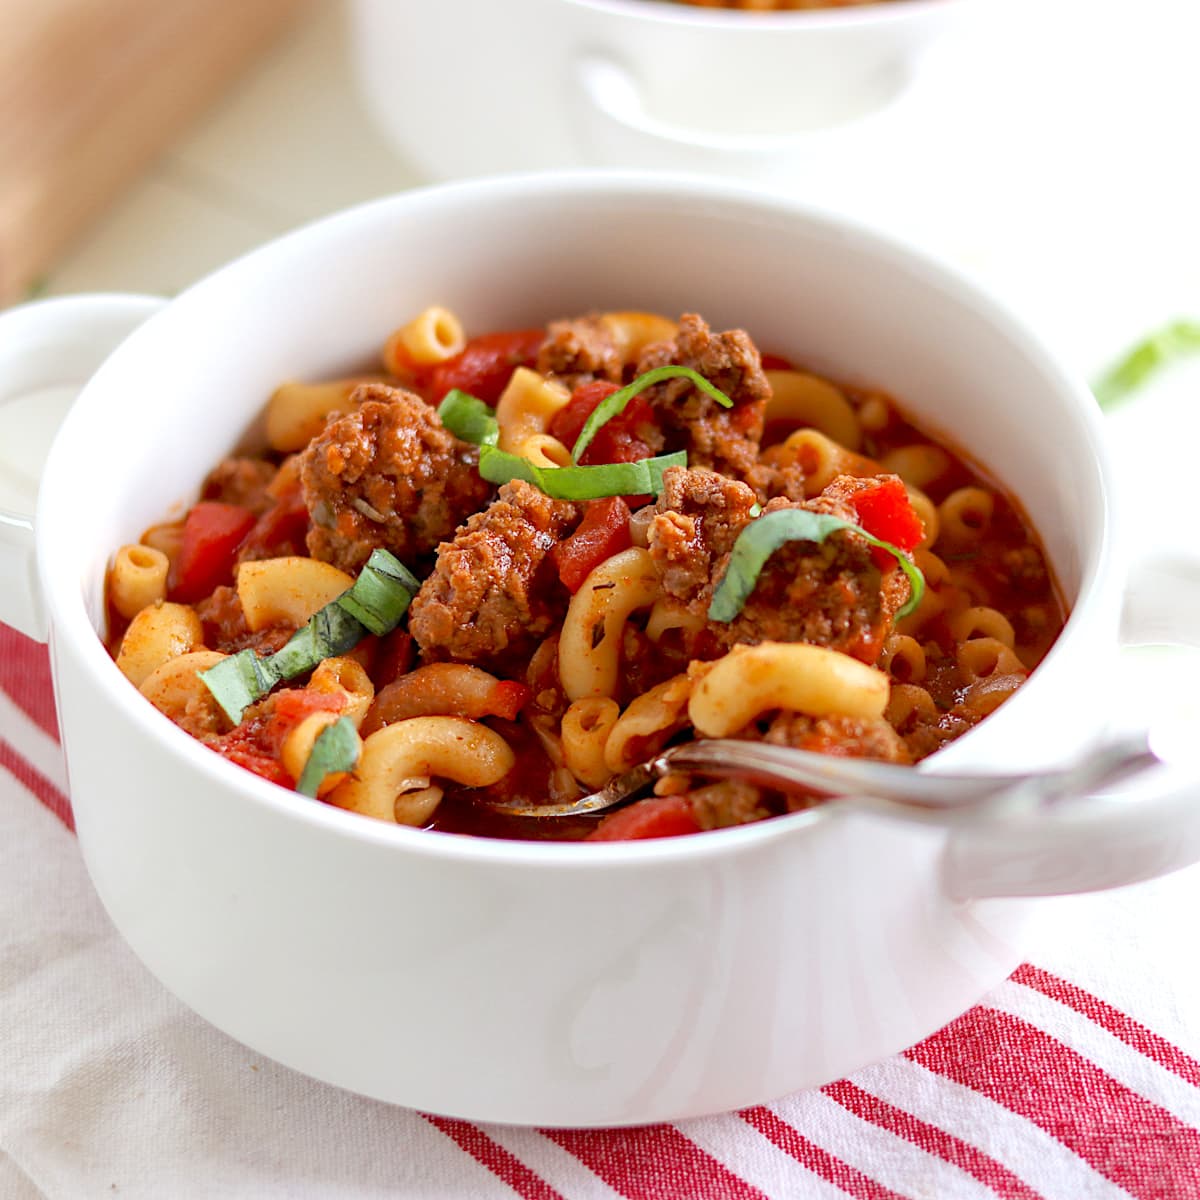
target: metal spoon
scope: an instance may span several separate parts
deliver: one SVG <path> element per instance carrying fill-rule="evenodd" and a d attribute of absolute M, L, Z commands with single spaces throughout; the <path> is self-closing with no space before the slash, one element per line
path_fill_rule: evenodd
<path fill-rule="evenodd" d="M 854 797 L 913 812 L 934 813 L 973 808 L 1002 799 L 1006 806 L 1031 808 L 1100 790 L 1162 762 L 1150 747 L 1148 733 L 1121 737 L 1094 747 L 1069 766 L 1043 772 L 935 774 L 883 762 L 833 756 L 759 742 L 724 739 L 697 740 L 671 747 L 645 763 L 614 778 L 599 791 L 568 804 L 529 805 L 499 802 L 489 805 L 494 811 L 511 816 L 543 819 L 594 814 L 629 804 L 667 771 L 743 779 L 785 790 L 817 792 L 830 797 Z"/>

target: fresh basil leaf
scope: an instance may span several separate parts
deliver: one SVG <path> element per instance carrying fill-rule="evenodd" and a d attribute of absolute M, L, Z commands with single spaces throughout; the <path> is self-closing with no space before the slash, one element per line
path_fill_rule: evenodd
<path fill-rule="evenodd" d="M 571 452 L 573 462 L 578 463 L 599 429 L 611 419 L 621 413 L 632 399 L 650 386 L 671 378 L 686 378 L 724 407 L 732 407 L 733 401 L 700 374 L 691 368 L 675 365 L 667 365 L 645 372 L 626 386 L 608 396 L 600 402 L 590 415 L 579 435 Z"/>
<path fill-rule="evenodd" d="M 250 649 L 245 649 L 220 661 L 206 671 L 198 672 L 198 676 L 221 708 L 235 725 L 240 723 L 246 708 L 267 694 L 281 678 L 270 659 L 261 658 Z"/>
<path fill-rule="evenodd" d="M 451 389 L 439 404 L 437 412 L 445 428 L 461 439 L 477 445 L 495 445 L 498 440 L 498 426 L 494 410 L 483 401 L 459 389 Z"/>
<path fill-rule="evenodd" d="M 924 592 L 924 577 L 909 556 L 898 548 L 869 533 L 856 524 L 828 514 L 821 514 L 802 509 L 780 509 L 755 519 L 743 529 L 736 539 L 725 574 L 715 589 L 708 613 L 711 620 L 727 623 L 736 618 L 756 585 L 762 568 L 773 553 L 789 541 L 823 542 L 830 534 L 842 530 L 851 532 L 893 555 L 907 576 L 910 586 L 910 597 L 896 615 L 898 620 L 917 609 Z"/>
<path fill-rule="evenodd" d="M 362 624 L 372 633 L 379 635 L 387 634 L 398 625 L 420 585 L 415 576 L 387 551 L 376 548 L 351 588 L 336 600 L 338 607 Z"/>
<path fill-rule="evenodd" d="M 398 626 L 421 582 L 388 551 L 375 549 L 352 586 L 319 610 L 274 654 L 262 659 L 248 648 L 197 674 L 234 725 L 240 723 L 247 707 L 269 693 L 276 684 L 314 669 L 324 659 L 348 653 L 368 632 L 383 636 Z"/>
<path fill-rule="evenodd" d="M 500 450 L 493 446 L 485 446 L 481 448 L 479 469 L 483 478 L 494 483 L 505 483 L 517 477 L 531 483 L 552 498 L 576 501 L 626 495 L 658 495 L 663 490 L 662 473 L 671 466 L 686 466 L 686 451 L 680 451 L 634 462 L 560 467 L 541 467 L 520 456 Z"/>
<path fill-rule="evenodd" d="M 296 786 L 296 790 L 315 799 L 321 785 L 328 775 L 353 770 L 359 759 L 361 743 L 354 725 L 350 719 L 344 716 L 322 730 L 315 740 L 307 762 Z"/>

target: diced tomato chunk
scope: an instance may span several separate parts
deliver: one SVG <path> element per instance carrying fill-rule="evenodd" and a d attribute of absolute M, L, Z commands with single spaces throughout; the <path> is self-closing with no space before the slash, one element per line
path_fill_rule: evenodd
<path fill-rule="evenodd" d="M 406 630 L 397 629 L 379 639 L 378 651 L 370 671 L 371 677 L 377 692 L 390 683 L 411 670 L 416 654 L 413 638 Z"/>
<path fill-rule="evenodd" d="M 588 836 L 588 840 L 634 840 L 677 836 L 699 832 L 701 828 L 686 797 L 676 795 L 645 799 L 609 815 Z"/>
<path fill-rule="evenodd" d="M 786 358 L 773 354 L 763 353 L 761 356 L 761 362 L 763 370 L 794 370 L 793 364 Z"/>
<path fill-rule="evenodd" d="M 291 777 L 278 759 L 256 750 L 249 742 L 238 740 L 231 734 L 223 738 L 211 740 L 207 744 L 218 753 L 232 762 L 267 780 L 291 789 L 295 784 Z"/>
<path fill-rule="evenodd" d="M 554 548 L 551 552 L 562 582 L 572 593 L 576 592 L 593 569 L 608 558 L 632 545 L 629 524 L 631 513 L 628 505 L 622 497 L 608 497 L 588 502 L 583 521 L 572 535 Z"/>
<path fill-rule="evenodd" d="M 848 497 L 861 525 L 866 531 L 906 552 L 916 548 L 924 535 L 923 524 L 913 508 L 903 483 L 899 478 L 892 477 L 874 481 L 876 486 L 858 491 Z"/>
<path fill-rule="evenodd" d="M 494 406 L 517 366 L 532 366 L 545 336 L 543 329 L 530 329 L 487 334 L 471 339 L 457 356 L 435 366 L 430 370 L 427 381 L 422 381 L 429 400 L 436 405 L 452 389 L 460 389 Z"/>
<path fill-rule="evenodd" d="M 199 501 L 188 513 L 185 519 L 172 589 L 172 598 L 182 603 L 193 603 L 207 596 L 218 586 L 232 582 L 234 562 L 239 545 L 256 523 L 254 512 L 240 506 L 214 501 Z"/>
<path fill-rule="evenodd" d="M 258 559 L 293 555 L 306 555 L 306 537 L 310 517 L 298 484 L 277 500 L 275 504 L 258 518 L 254 526 L 239 547 L 241 557 Z"/>
<path fill-rule="evenodd" d="M 276 692 L 271 698 L 271 715 L 268 723 L 267 736 L 269 740 L 276 740 L 281 744 L 289 732 L 315 711 L 339 711 L 346 705 L 346 694 L 340 691 L 320 691 L 310 688 L 290 688 Z"/>
<path fill-rule="evenodd" d="M 628 402 L 623 411 L 609 420 L 598 430 L 579 461 L 585 465 L 638 461 L 653 456 L 653 450 L 639 435 L 639 431 L 654 424 L 653 411 L 643 395 L 638 395 Z M 608 396 L 619 390 L 619 386 L 605 380 L 595 380 L 581 385 L 576 389 L 567 405 L 557 412 L 549 425 L 549 432 L 570 450 L 596 407 Z"/>
<path fill-rule="evenodd" d="M 241 724 L 224 735 L 207 740 L 206 744 L 222 756 L 264 778 L 289 788 L 295 783 L 280 761 L 283 744 L 289 734 L 310 714 L 320 711 L 339 711 L 345 707 L 346 698 L 343 692 L 323 692 L 308 688 L 292 688 L 274 692 L 254 714 L 247 717 Z"/>
<path fill-rule="evenodd" d="M 532 697 L 532 690 L 521 682 L 501 679 L 493 690 L 489 700 L 489 707 L 492 715 L 511 721 L 515 721 L 520 711 Z"/>
<path fill-rule="evenodd" d="M 549 433 L 571 449 L 591 414 L 600 402 L 620 389 L 618 385 L 606 380 L 595 380 L 576 387 L 569 402 L 554 415 L 549 426 Z"/>

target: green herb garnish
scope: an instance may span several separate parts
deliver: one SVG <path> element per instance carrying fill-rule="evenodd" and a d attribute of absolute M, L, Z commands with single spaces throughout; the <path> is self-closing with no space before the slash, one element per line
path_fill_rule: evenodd
<path fill-rule="evenodd" d="M 575 501 L 627 495 L 658 495 L 662 490 L 662 472 L 672 466 L 686 466 L 686 451 L 680 451 L 634 462 L 556 467 L 538 466 L 523 457 L 498 449 L 498 427 L 493 410 L 482 401 L 459 390 L 452 390 L 440 403 L 438 413 L 445 427 L 457 436 L 480 445 L 479 473 L 485 479 L 498 485 L 518 478 L 532 483 L 551 498 Z M 687 368 L 672 368 L 675 372 Z"/>
<path fill-rule="evenodd" d="M 328 775 L 352 770 L 357 764 L 360 752 L 360 743 L 355 726 L 349 718 L 344 716 L 321 731 L 315 740 L 306 765 L 296 785 L 296 790 L 315 799 L 322 783 Z"/>
<path fill-rule="evenodd" d="M 369 633 L 384 635 L 398 626 L 421 582 L 387 550 L 375 549 L 350 589 L 321 608 L 277 653 L 262 659 L 248 648 L 197 674 L 234 725 L 239 724 L 247 707 L 267 694 L 279 682 L 310 671 L 325 659 L 346 653 Z"/>
<path fill-rule="evenodd" d="M 691 368 L 675 365 L 666 365 L 643 373 L 629 384 L 603 399 L 590 414 L 571 451 L 572 460 L 577 464 L 599 429 L 615 416 L 619 415 L 633 398 L 654 384 L 670 378 L 687 378 L 725 408 L 732 407 L 733 401 L 700 374 Z"/>
<path fill-rule="evenodd" d="M 411 600 L 420 588 L 420 580 L 389 552 L 375 549 L 352 587 L 334 602 L 338 608 L 356 619 L 372 633 L 381 636 L 393 630 L 406 611 Z"/>
<path fill-rule="evenodd" d="M 1180 320 L 1166 325 L 1137 344 L 1095 382 L 1093 391 L 1101 408 L 1108 409 L 1127 399 L 1144 385 L 1157 372 L 1180 359 L 1200 352 L 1200 322 Z"/>
<path fill-rule="evenodd" d="M 780 509 L 755 519 L 741 531 L 735 542 L 725 574 L 715 589 L 707 614 L 711 620 L 728 623 L 738 615 L 756 585 L 763 566 L 773 553 L 786 543 L 793 541 L 823 542 L 829 535 L 840 530 L 850 531 L 894 556 L 909 580 L 910 597 L 896 615 L 898 620 L 917 609 L 924 592 L 924 577 L 909 556 L 895 546 L 872 535 L 856 524 L 828 514 L 820 514 L 801 509 Z"/>
<path fill-rule="evenodd" d="M 445 428 L 461 439 L 477 445 L 496 445 L 498 438 L 498 426 L 494 409 L 478 398 L 459 389 L 451 389 L 439 404 L 437 412 Z"/>
<path fill-rule="evenodd" d="M 199 672 L 198 676 L 224 711 L 235 724 L 239 723 L 246 708 L 265 695 L 284 677 L 270 658 L 261 658 L 250 649 L 245 649 L 222 660 L 208 670 Z"/>
<path fill-rule="evenodd" d="M 541 467 L 522 457 L 485 445 L 480 453 L 480 474 L 490 482 L 503 483 L 518 477 L 531 482 L 551 498 L 578 501 L 614 496 L 657 495 L 663 490 L 662 473 L 670 467 L 686 466 L 687 454 L 683 451 L 632 462 L 561 467 Z"/>

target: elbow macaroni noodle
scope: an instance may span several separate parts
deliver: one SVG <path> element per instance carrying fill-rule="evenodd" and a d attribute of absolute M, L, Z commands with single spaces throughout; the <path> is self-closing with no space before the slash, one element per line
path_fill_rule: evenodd
<path fill-rule="evenodd" d="M 109 580 L 109 593 L 113 606 L 121 616 L 131 619 L 148 606 L 165 600 L 170 561 L 163 551 L 145 545 L 135 544 L 122 547 L 114 558 Z"/>
<path fill-rule="evenodd" d="M 570 450 L 548 434 L 549 424 L 554 415 L 570 401 L 570 394 L 564 386 L 525 367 L 518 367 L 497 403 L 496 418 L 499 430 L 499 449 L 527 458 L 540 466 L 564 466 L 570 463 Z"/>
<path fill-rule="evenodd" d="M 572 599 L 562 629 L 558 652 L 560 677 L 564 691 L 572 701 L 587 696 L 613 696 L 616 690 L 622 633 L 626 621 L 634 611 L 652 605 L 659 593 L 658 577 L 648 550 L 633 546 L 603 562 L 590 573 Z"/>
<path fill-rule="evenodd" d="M 147 606 L 135 615 L 122 639 L 116 659 L 117 665 L 134 685 L 140 687 L 147 677 L 167 661 L 202 648 L 203 634 L 201 621 L 193 609 L 185 605 L 165 602 Z"/>
<path fill-rule="evenodd" d="M 848 451 L 856 452 L 861 448 L 862 432 L 858 417 L 842 392 L 828 381 L 802 371 L 768 370 L 766 376 L 771 385 L 772 395 L 764 414 L 767 421 L 786 421 L 814 428 Z"/>
<path fill-rule="evenodd" d="M 692 691 L 692 681 L 684 674 L 666 681 L 635 698 L 614 723 L 604 749 L 605 765 L 611 773 L 618 773 L 629 770 L 650 755 L 662 749 L 670 738 L 686 726 L 688 717 L 688 704 Z"/>
<path fill-rule="evenodd" d="M 355 405 L 354 394 L 359 385 L 370 380 L 364 376 L 321 384 L 283 383 L 271 396 L 266 413 L 266 437 L 272 448 L 279 451 L 295 451 L 303 448 L 320 433 L 331 416 L 351 411 Z"/>
<path fill-rule="evenodd" d="M 353 586 L 354 578 L 330 564 L 299 555 L 243 562 L 237 569 L 236 588 L 249 628 L 256 632 L 271 626 L 301 627 L 321 608 Z"/>
<path fill-rule="evenodd" d="M 460 353 L 467 343 L 461 322 L 455 313 L 441 306 L 430 306 L 392 334 L 385 345 L 383 356 L 385 366 L 395 374 L 403 374 L 408 364 L 427 366 L 447 361 Z"/>
<path fill-rule="evenodd" d="M 640 311 L 612 311 L 602 315 L 599 320 L 607 329 L 617 346 L 623 362 L 627 364 L 635 362 L 643 350 L 649 345 L 670 340 L 678 332 L 678 324 L 658 314 Z"/>
<path fill-rule="evenodd" d="M 563 716 L 561 726 L 562 747 L 566 764 L 575 778 L 589 787 L 598 788 L 608 781 L 612 773 L 606 765 L 605 750 L 613 730 L 618 721 L 620 710 L 616 702 L 606 697 L 585 697 L 572 702 Z"/>
<path fill-rule="evenodd" d="M 329 800 L 338 807 L 399 824 L 416 825 L 426 823 L 442 798 L 442 789 L 428 782 L 434 777 L 452 780 L 474 788 L 496 783 L 514 767 L 513 751 L 499 734 L 478 723 L 453 716 L 425 716 L 401 721 L 370 734 L 363 742 L 361 758 L 351 776 L 331 791 Z"/>
<path fill-rule="evenodd" d="M 800 466 L 805 475 L 804 490 L 806 498 L 816 496 L 839 475 L 866 477 L 879 474 L 882 470 L 879 464 L 840 445 L 825 434 L 815 429 L 800 429 L 786 439 L 781 448 L 784 463 L 794 463 Z"/>
<path fill-rule="evenodd" d="M 724 737 L 743 729 L 762 713 L 776 708 L 817 716 L 843 716 L 871 719 L 883 716 L 890 690 L 886 674 L 826 647 L 797 643 L 761 643 L 754 647 L 736 647 L 702 675 L 690 698 L 688 710 L 692 724 L 706 737 Z"/>

